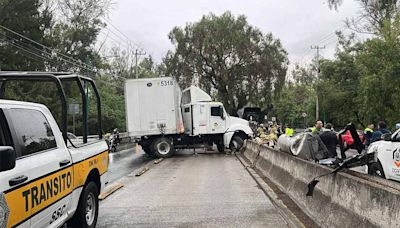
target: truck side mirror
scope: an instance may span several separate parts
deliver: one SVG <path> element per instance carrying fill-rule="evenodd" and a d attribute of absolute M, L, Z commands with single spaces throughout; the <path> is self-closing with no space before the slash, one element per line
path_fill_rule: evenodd
<path fill-rule="evenodd" d="M 390 133 L 386 133 L 382 135 L 381 138 L 382 140 L 387 141 L 392 141 L 392 138 Z"/>
<path fill-rule="evenodd" d="M 10 170 L 14 168 L 16 164 L 16 155 L 14 150 L 13 147 L 7 146 L 0 146 L 0 172 Z"/>
<path fill-rule="evenodd" d="M 224 111 L 224 110 L 223 106 L 220 106 L 220 117 L 224 120 L 225 120 Z"/>

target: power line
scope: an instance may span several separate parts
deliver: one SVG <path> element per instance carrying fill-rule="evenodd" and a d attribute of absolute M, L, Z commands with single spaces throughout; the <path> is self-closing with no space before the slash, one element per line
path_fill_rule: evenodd
<path fill-rule="evenodd" d="M 109 18 L 104 17 L 103 18 L 107 23 L 108 24 L 112 27 L 124 37 L 125 37 L 129 44 L 134 44 L 136 49 L 141 49 L 139 50 L 144 51 L 140 46 L 139 44 L 131 40 L 131 38 L 129 37 L 124 33 L 116 26 L 113 24 L 112 23 Z M 111 13 L 109 9 L 105 9 L 109 12 L 107 13 Z"/>
<path fill-rule="evenodd" d="M 13 30 L 2 25 L 0 25 L 0 29 L 1 28 L 16 35 L 25 39 L 33 43 L 51 51 L 53 54 L 53 52 L 58 55 L 60 55 L 71 60 L 76 62 L 78 64 L 82 64 L 82 62 L 78 61 L 75 59 L 69 56 L 68 56 L 56 51 L 56 50 L 46 46 L 21 34 Z"/>
<path fill-rule="evenodd" d="M 12 41 L 8 40 L 5 38 L 0 38 L 0 40 L 7 42 L 9 44 L 15 48 L 16 48 L 32 56 L 22 54 L 21 52 L 21 54 L 33 60 L 40 61 L 45 61 L 53 63 L 56 63 L 55 60 L 37 53 L 22 46 Z M 97 81 L 104 84 L 118 88 L 123 89 L 123 87 L 111 84 L 106 81 L 102 80 L 95 80 Z M 114 75 L 115 77 L 122 78 L 126 79 L 126 78 Z M 17 40 L 16 39 L 11 37 L 11 39 Z M 37 58 L 31 57 L 33 56 L 35 56 Z M 66 60 L 62 59 L 60 60 L 64 60 L 64 61 Z"/>
<path fill-rule="evenodd" d="M 56 57 L 59 58 L 59 59 L 78 67 L 82 69 L 88 70 L 93 72 L 96 73 L 96 71 L 92 69 L 88 68 L 86 64 L 82 65 L 82 62 L 75 59 L 66 55 L 60 53 L 51 48 L 44 45 L 31 39 L 4 26 L 0 25 L 0 29 L 1 28 L 14 34 L 33 43 L 38 45 L 46 49 L 51 51 L 51 55 L 53 52 L 57 55 L 61 55 Z M 61 56 L 65 56 L 67 59 L 60 57 Z M 13 38 L 11 38 L 15 40 L 17 39 Z M 41 52 L 44 52 L 42 49 Z"/>
<path fill-rule="evenodd" d="M 11 40 L 22 43 L 26 45 L 35 50 L 40 52 L 40 54 L 34 51 L 30 50 L 26 47 L 20 46 L 16 46 L 12 41 L 4 40 L 7 42 L 11 44 L 11 45 L 31 54 L 37 56 L 35 57 L 45 58 L 41 54 L 52 56 L 52 53 L 50 53 L 32 46 L 32 45 L 24 43 L 23 41 L 18 40 L 15 38 L 8 36 L 6 34 L 2 34 Z M 56 52 L 57 53 L 61 55 L 56 57 L 58 58 L 57 59 L 70 64 L 81 69 L 91 71 L 91 72 L 96 74 L 98 72 L 95 70 L 91 67 L 85 64 L 83 65 L 79 64 L 82 62 L 76 63 L 78 62 L 77 60 L 63 54 Z M 24 39 L 34 43 L 46 49 L 47 50 L 54 51 L 54 49 L 53 49 L 33 40 L 8 28 L 4 26 L 0 25 L 0 28 L 2 28 Z M 55 61 L 48 57 L 47 56 L 44 60 L 55 63 L 53 62 Z M 114 77 L 126 79 L 127 78 L 115 75 L 114 76 Z M 59 56 L 65 56 L 69 58 L 67 59 Z M 72 61 L 68 60 L 70 59 L 74 60 Z"/>

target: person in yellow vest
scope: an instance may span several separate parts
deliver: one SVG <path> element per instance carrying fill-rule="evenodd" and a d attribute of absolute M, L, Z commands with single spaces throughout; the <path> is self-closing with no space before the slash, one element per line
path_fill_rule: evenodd
<path fill-rule="evenodd" d="M 285 134 L 290 137 L 292 137 L 294 134 L 294 130 L 295 129 L 291 128 L 288 124 L 285 129 Z"/>
<path fill-rule="evenodd" d="M 322 130 L 323 126 L 323 125 L 322 121 L 318 120 L 315 122 L 315 126 L 312 128 L 311 129 L 312 133 L 317 134 Z"/>
<path fill-rule="evenodd" d="M 370 124 L 366 127 L 368 128 L 365 128 L 364 132 L 364 136 L 365 146 L 368 147 L 370 145 L 372 137 L 372 135 L 374 131 L 373 128 L 374 130 L 374 124 Z"/>

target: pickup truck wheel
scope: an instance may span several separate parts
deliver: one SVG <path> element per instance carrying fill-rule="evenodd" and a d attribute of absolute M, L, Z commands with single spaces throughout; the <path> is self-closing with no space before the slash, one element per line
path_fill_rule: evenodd
<path fill-rule="evenodd" d="M 368 174 L 375 176 L 379 176 L 380 177 L 385 178 L 385 176 L 382 165 L 381 165 L 380 161 L 376 162 L 375 162 L 369 165 L 368 166 Z"/>
<path fill-rule="evenodd" d="M 218 152 L 223 153 L 225 152 L 225 145 L 220 143 L 218 143 L 217 146 Z"/>
<path fill-rule="evenodd" d="M 230 148 L 232 152 L 238 152 L 242 147 L 244 143 L 244 141 L 241 137 L 237 136 L 234 136 L 231 140 L 229 147 Z"/>
<path fill-rule="evenodd" d="M 85 185 L 79 200 L 78 207 L 74 215 L 68 223 L 68 227 L 73 227 L 92 228 L 96 227 L 97 222 L 99 205 L 98 200 L 99 191 L 96 184 L 91 181 Z"/>
<path fill-rule="evenodd" d="M 155 139 L 152 144 L 152 148 L 155 155 L 156 156 L 162 158 L 164 158 L 172 156 L 174 152 L 174 148 L 171 140 L 167 138 L 157 138 L 159 139 Z"/>

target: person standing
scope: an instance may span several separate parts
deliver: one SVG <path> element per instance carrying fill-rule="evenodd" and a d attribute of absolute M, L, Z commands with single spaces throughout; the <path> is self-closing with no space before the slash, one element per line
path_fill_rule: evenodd
<path fill-rule="evenodd" d="M 365 145 L 367 147 L 370 145 L 372 137 L 372 135 L 374 131 L 373 128 L 374 130 L 374 123 L 373 125 L 372 123 L 368 125 L 366 129 L 365 127 L 364 133 L 364 137 Z"/>
<path fill-rule="evenodd" d="M 329 123 L 325 125 L 325 130 L 321 131 L 321 132 L 319 135 L 322 141 L 325 145 L 328 151 L 330 159 L 331 158 L 335 158 L 337 155 L 337 146 L 339 143 L 338 137 L 337 136 L 333 129 L 333 125 Z"/>
<path fill-rule="evenodd" d="M 372 133 L 371 143 L 378 141 L 380 141 L 383 134 L 391 134 L 391 131 L 387 129 L 387 126 L 385 122 L 383 121 L 379 121 L 378 124 L 378 129 Z"/>
<path fill-rule="evenodd" d="M 291 125 L 286 125 L 285 132 L 286 135 L 290 137 L 294 135 L 294 129 L 289 126 Z"/>
<path fill-rule="evenodd" d="M 322 129 L 323 128 L 323 124 L 321 120 L 317 120 L 315 123 L 315 126 L 312 128 L 311 129 L 312 133 L 318 134 Z"/>

